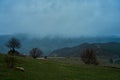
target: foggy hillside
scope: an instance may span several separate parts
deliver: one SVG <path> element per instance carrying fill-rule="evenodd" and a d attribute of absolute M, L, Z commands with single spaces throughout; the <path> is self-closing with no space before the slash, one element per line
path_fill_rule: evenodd
<path fill-rule="evenodd" d="M 28 54 L 30 50 L 31 49 L 35 47 L 40 48 L 44 53 L 46 55 L 50 54 L 52 51 L 58 49 L 66 47 L 71 47 L 84 43 L 88 42 L 89 43 L 93 43 L 100 42 L 98 43 L 113 42 L 120 42 L 120 38 L 118 37 L 112 37 L 114 36 L 110 37 L 85 37 L 71 38 L 55 37 L 51 37 L 35 38 L 34 36 L 34 38 L 28 35 L 22 34 L 17 34 L 15 35 L 0 35 L 0 52 L 6 53 L 9 49 L 5 46 L 6 42 L 12 37 L 16 37 L 16 38 L 20 39 L 21 44 L 22 44 L 20 49 L 20 53 L 21 52 L 24 54 Z"/>
<path fill-rule="evenodd" d="M 94 49 L 95 53 L 96 51 L 97 56 L 102 56 L 109 57 L 120 56 L 120 43 L 114 42 L 110 42 L 106 43 L 90 43 L 92 44 L 88 43 L 84 43 L 80 45 L 72 47 L 67 47 L 60 49 L 55 50 L 52 52 L 51 52 L 50 56 L 66 57 L 80 57 L 81 53 L 82 55 L 83 50 L 87 49 L 85 48 L 90 48 Z"/>

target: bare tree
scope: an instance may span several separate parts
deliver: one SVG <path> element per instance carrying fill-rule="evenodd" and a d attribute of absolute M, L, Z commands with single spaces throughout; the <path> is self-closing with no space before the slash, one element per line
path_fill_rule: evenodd
<path fill-rule="evenodd" d="M 32 48 L 34 49 L 30 50 L 30 56 L 32 56 L 34 58 L 40 57 L 43 53 L 40 49 L 36 48 Z"/>
<path fill-rule="evenodd" d="M 95 51 L 92 49 L 88 48 L 86 49 L 85 49 L 81 55 L 81 60 L 86 64 L 93 64 L 98 65 L 98 61 L 97 60 Z"/>
<path fill-rule="evenodd" d="M 13 55 L 18 55 L 19 54 L 19 52 L 15 50 L 15 48 L 20 48 L 21 47 L 21 44 L 20 41 L 18 39 L 13 37 L 13 38 L 10 39 L 9 41 L 6 43 L 6 47 L 10 48 L 9 52 L 8 52 L 8 54 L 11 54 L 5 57 L 5 61 L 7 63 L 7 65 L 9 68 L 14 68 L 15 64 L 16 64 L 16 59 L 15 56 L 13 56 Z M 11 56 L 12 55 L 12 56 Z"/>
<path fill-rule="evenodd" d="M 20 48 L 21 46 L 21 45 L 20 41 L 16 38 L 12 37 L 14 38 L 12 38 L 7 42 L 6 46 L 11 49 L 10 50 L 13 54 L 15 52 L 15 48 Z"/>

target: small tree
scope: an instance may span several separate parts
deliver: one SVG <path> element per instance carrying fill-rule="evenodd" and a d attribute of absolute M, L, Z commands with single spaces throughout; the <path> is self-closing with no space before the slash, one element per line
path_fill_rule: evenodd
<path fill-rule="evenodd" d="M 49 57 L 45 56 L 44 55 L 44 59 L 47 59 Z"/>
<path fill-rule="evenodd" d="M 21 45 L 20 41 L 16 38 L 12 37 L 14 38 L 12 38 L 7 42 L 6 46 L 11 49 L 9 50 L 13 53 L 15 53 L 16 49 L 15 51 L 15 48 L 20 48 L 21 46 Z"/>
<path fill-rule="evenodd" d="M 21 45 L 19 40 L 15 38 L 12 38 L 7 42 L 6 47 L 10 48 L 10 51 L 9 49 L 8 54 L 11 54 L 5 57 L 5 62 L 6 62 L 8 67 L 10 68 L 14 68 L 15 64 L 16 64 L 16 60 L 15 56 L 10 56 L 13 55 L 18 55 L 20 53 L 14 49 L 16 48 L 20 48 Z"/>
<path fill-rule="evenodd" d="M 40 57 L 43 53 L 40 49 L 36 48 L 32 48 L 34 49 L 30 50 L 30 56 L 32 56 L 34 58 Z"/>
<path fill-rule="evenodd" d="M 89 48 L 87 49 L 85 49 L 81 55 L 81 60 L 86 64 L 93 64 L 98 65 L 98 62 L 96 58 L 96 54 L 94 50 Z"/>

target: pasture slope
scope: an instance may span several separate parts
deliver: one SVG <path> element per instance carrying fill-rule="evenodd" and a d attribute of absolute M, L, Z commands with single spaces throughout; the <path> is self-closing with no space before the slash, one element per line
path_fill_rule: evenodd
<path fill-rule="evenodd" d="M 24 72 L 18 71 L 14 69 L 10 69 L 6 67 L 4 60 L 5 55 L 1 55 L 0 53 L 0 80 L 120 80 L 120 69 L 107 68 L 98 66 L 90 65 L 89 66 L 87 65 L 79 64 L 81 65 L 67 64 L 63 63 L 54 61 L 52 60 L 41 60 L 26 58 L 16 57 L 17 59 L 17 64 L 15 65 L 20 66 L 21 66 L 25 68 L 25 71 Z"/>

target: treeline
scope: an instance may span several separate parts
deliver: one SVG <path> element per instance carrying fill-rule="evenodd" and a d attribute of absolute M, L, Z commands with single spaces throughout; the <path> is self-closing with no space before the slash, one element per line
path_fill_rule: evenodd
<path fill-rule="evenodd" d="M 9 40 L 8 41 L 7 43 L 6 41 L 6 47 L 9 48 L 8 55 L 10 56 L 6 56 L 5 60 L 7 64 L 8 67 L 10 68 L 14 68 L 15 62 L 16 64 L 16 60 L 15 56 L 23 56 L 23 57 L 27 56 L 22 54 L 17 50 L 21 48 L 21 44 L 20 40 L 14 37 Z M 97 61 L 96 52 L 95 53 L 94 49 L 91 48 L 87 48 L 82 52 L 81 56 L 80 56 L 82 61 L 86 64 L 93 64 L 98 65 L 99 63 L 98 59 Z M 35 58 L 42 57 L 43 53 L 43 51 L 41 49 L 37 48 L 32 48 L 29 52 L 29 56 L 35 59 Z M 43 57 L 46 59 L 47 57 L 48 56 Z"/>
<path fill-rule="evenodd" d="M 12 38 L 6 43 L 6 47 L 10 48 L 9 49 L 8 53 L 9 55 L 18 56 L 27 56 L 22 54 L 18 51 L 16 50 L 20 48 L 21 48 L 21 44 L 20 40 L 14 37 Z M 38 48 L 33 48 L 29 51 L 29 55 L 34 58 L 41 57 L 43 54 L 42 50 Z"/>
<path fill-rule="evenodd" d="M 12 38 L 9 40 L 8 39 L 8 43 L 7 41 L 5 46 L 10 49 L 8 51 L 8 53 L 7 51 L 8 55 L 6 55 L 4 59 L 6 63 L 8 68 L 14 68 L 19 70 L 24 71 L 24 68 L 22 67 L 17 66 L 19 67 L 17 67 L 15 66 L 17 62 L 17 60 L 16 56 L 20 56 L 25 57 L 27 56 L 22 54 L 17 50 L 20 48 L 21 48 L 21 44 L 20 40 L 14 37 Z M 29 52 L 29 56 L 35 59 L 36 58 L 41 57 L 43 54 L 42 50 L 38 48 L 32 48 Z M 45 55 L 45 60 L 47 58 Z"/>

